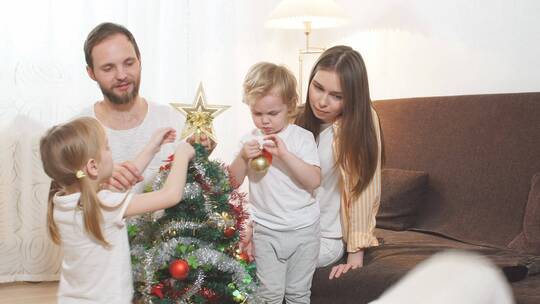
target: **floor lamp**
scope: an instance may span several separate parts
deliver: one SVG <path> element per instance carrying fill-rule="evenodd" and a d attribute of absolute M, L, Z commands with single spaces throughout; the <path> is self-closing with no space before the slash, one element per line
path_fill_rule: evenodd
<path fill-rule="evenodd" d="M 303 29 L 305 36 L 305 48 L 299 50 L 299 65 L 298 82 L 299 96 L 302 103 L 303 101 L 303 67 L 305 56 L 324 52 L 324 48 L 310 46 L 309 40 L 312 29 L 327 28 L 341 26 L 347 21 L 346 13 L 332 0 L 282 0 L 270 15 L 264 26 L 268 28 L 291 29 Z"/>

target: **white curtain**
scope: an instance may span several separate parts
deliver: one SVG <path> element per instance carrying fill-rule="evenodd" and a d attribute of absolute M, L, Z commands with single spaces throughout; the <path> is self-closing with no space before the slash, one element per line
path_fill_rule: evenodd
<path fill-rule="evenodd" d="M 139 1 L 128 0 L 114 1 L 55 1 L 1 1 L 0 6 L 0 263 L 0 282 L 23 280 L 36 281 L 57 279 L 62 251 L 49 240 L 46 229 L 46 202 L 49 180 L 41 168 L 38 145 L 39 138 L 46 128 L 68 119 L 85 107 L 100 99 L 101 95 L 97 85 L 86 76 L 83 43 L 89 31 L 100 22 L 110 21 L 122 24 L 132 31 L 141 49 L 143 71 L 140 95 L 158 103 L 181 102 L 192 103 L 199 82 L 203 82 L 209 103 L 234 106 L 215 120 L 215 129 L 220 142 L 214 156 L 228 162 L 231 158 L 239 135 L 251 125 L 247 109 L 241 102 L 241 83 L 246 70 L 254 62 L 283 54 L 294 64 L 294 49 L 280 51 L 271 47 L 274 30 L 264 38 L 264 20 L 277 1 L 189 1 L 185 0 Z"/>

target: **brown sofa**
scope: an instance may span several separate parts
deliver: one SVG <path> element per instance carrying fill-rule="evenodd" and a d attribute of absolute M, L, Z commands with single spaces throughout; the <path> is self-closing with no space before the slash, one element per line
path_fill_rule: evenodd
<path fill-rule="evenodd" d="M 416 98 L 379 101 L 374 104 L 380 117 L 385 142 L 386 162 L 382 180 L 382 197 L 376 233 L 381 242 L 380 246 L 366 250 L 364 267 L 349 272 L 337 280 L 328 281 L 330 267 L 316 270 L 312 288 L 312 303 L 366 303 L 376 298 L 418 263 L 439 251 L 454 248 L 467 249 L 487 256 L 504 270 L 512 286 L 517 303 L 540 303 L 540 275 L 536 275 L 540 264 L 540 93 L 502 94 Z"/>

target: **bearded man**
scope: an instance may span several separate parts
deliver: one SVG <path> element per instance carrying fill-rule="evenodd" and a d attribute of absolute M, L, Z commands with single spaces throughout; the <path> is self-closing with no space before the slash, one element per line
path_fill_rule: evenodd
<path fill-rule="evenodd" d="M 132 191 L 139 193 L 143 191 L 146 184 L 153 180 L 164 160 L 175 151 L 175 144 L 164 145 L 151 162 L 144 172 L 139 172 L 131 162 L 157 129 L 168 127 L 174 128 L 179 135 L 183 127 L 186 119 L 178 112 L 168 105 L 162 105 L 151 102 L 139 95 L 139 90 L 141 78 L 141 58 L 139 49 L 135 39 L 131 32 L 123 26 L 112 23 L 102 23 L 95 27 L 89 34 L 84 44 L 84 52 L 87 65 L 86 69 L 89 77 L 97 83 L 103 95 L 103 100 L 97 101 L 90 107 L 82 111 L 80 115 L 93 117 L 100 121 L 107 133 L 115 167 L 112 177 L 109 183 L 109 188 L 124 191 L 133 187 Z M 211 150 L 215 144 L 207 138 L 202 136 L 201 143 Z"/>

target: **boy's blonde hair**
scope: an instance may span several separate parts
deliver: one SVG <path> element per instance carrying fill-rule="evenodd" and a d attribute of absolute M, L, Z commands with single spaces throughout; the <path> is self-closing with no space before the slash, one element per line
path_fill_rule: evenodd
<path fill-rule="evenodd" d="M 106 135 L 104 129 L 97 120 L 89 117 L 82 117 L 61 125 L 54 126 L 47 131 L 40 141 L 40 153 L 44 170 L 48 176 L 62 188 L 78 183 L 81 193 L 79 205 L 83 213 L 85 231 L 96 240 L 105 246 L 110 246 L 105 239 L 101 229 L 102 215 L 96 187 L 87 177 L 78 178 L 76 173 L 84 168 L 90 158 L 100 162 L 101 149 L 106 143 Z M 54 207 L 53 202 L 53 195 L 51 194 L 48 202 L 47 225 L 52 240 L 57 244 L 61 243 L 60 235 L 53 214 Z"/>
<path fill-rule="evenodd" d="M 294 115 L 298 101 L 297 84 L 295 76 L 284 66 L 266 62 L 261 62 L 252 66 L 249 70 L 245 78 L 243 85 L 243 90 L 244 96 L 243 101 L 248 105 L 271 93 L 278 94 L 282 99 L 288 110 L 290 116 Z"/>

